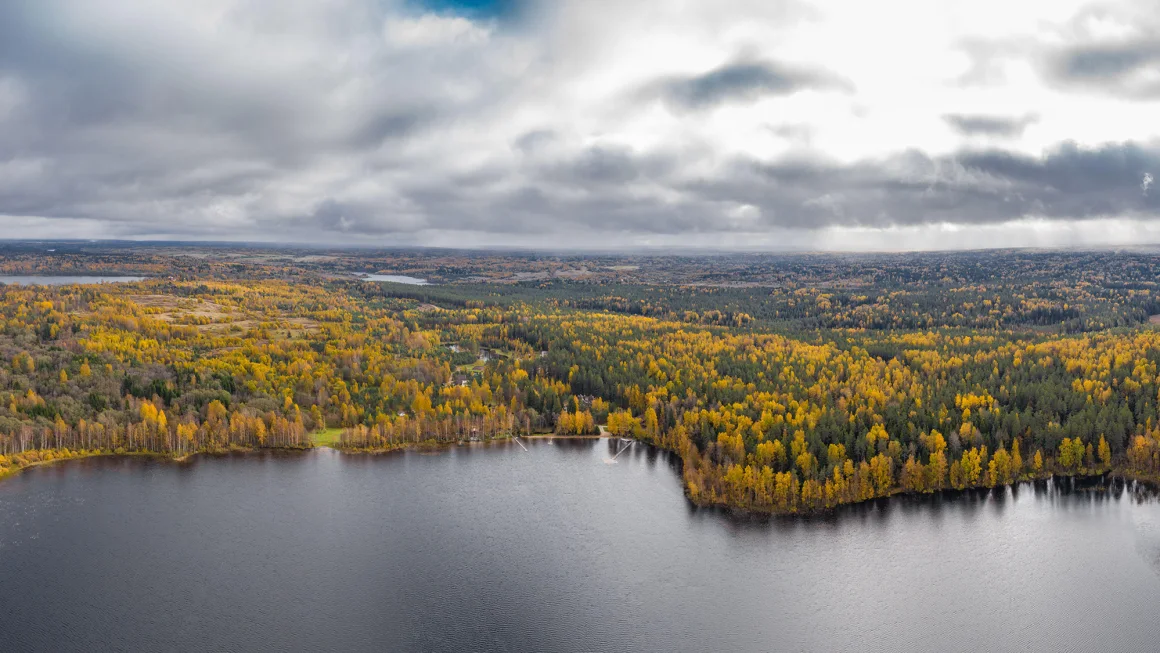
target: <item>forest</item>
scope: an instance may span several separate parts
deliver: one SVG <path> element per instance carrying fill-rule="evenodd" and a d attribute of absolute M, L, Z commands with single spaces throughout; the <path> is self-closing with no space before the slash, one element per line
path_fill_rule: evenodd
<path fill-rule="evenodd" d="M 1055 475 L 1114 475 L 1148 481 L 1160 480 L 1160 331 L 1151 323 L 1160 311 L 1160 256 L 1150 252 L 997 251 L 901 255 L 574 256 L 428 251 L 326 251 L 122 245 L 58 247 L 25 244 L 0 247 L 0 285 L 7 274 L 135 273 L 149 278 L 132 284 L 0 286 L 0 476 L 42 462 L 87 455 L 142 454 L 180 458 L 191 454 L 267 448 L 309 448 L 322 442 L 352 454 L 544 433 L 586 435 L 601 432 L 640 439 L 681 457 L 687 496 L 694 503 L 762 513 L 809 512 L 903 492 L 922 493 L 998 486 Z M 440 283 L 423 286 L 368 281 L 359 277 L 375 272 L 420 275 Z"/>

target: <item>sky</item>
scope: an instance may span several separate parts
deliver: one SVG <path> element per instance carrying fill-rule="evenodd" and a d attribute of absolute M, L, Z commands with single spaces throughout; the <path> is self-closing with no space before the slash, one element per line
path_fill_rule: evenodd
<path fill-rule="evenodd" d="M 1160 241 L 1160 0 L 1114 2 L 1007 0 L 792 0 L 551 0 L 204 0 L 160 3 L 152 0 L 5 0 L 0 3 L 0 238 L 87 238 L 268 241 L 316 244 L 577 249 L 899 250 L 1034 246 L 1102 246 Z"/>

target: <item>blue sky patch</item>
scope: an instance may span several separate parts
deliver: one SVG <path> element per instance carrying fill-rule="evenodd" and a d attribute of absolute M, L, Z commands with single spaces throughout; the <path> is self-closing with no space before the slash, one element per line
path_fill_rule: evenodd
<path fill-rule="evenodd" d="M 510 18 L 515 14 L 519 3 L 517 0 L 413 0 L 414 5 L 424 10 L 445 13 L 456 13 L 474 19 Z"/>

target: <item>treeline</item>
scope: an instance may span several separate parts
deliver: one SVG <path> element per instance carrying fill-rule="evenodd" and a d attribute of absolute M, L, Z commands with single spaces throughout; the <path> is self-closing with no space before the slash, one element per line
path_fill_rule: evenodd
<path fill-rule="evenodd" d="M 203 417 L 188 416 L 182 421 L 171 423 L 165 412 L 148 400 L 130 401 L 139 413 L 139 420 L 122 423 L 107 419 L 104 412 L 93 422 L 81 419 L 73 426 L 57 416 L 50 426 L 40 426 L 32 422 L 22 423 L 0 440 L 0 453 L 14 457 L 30 451 L 49 449 L 67 449 L 114 452 L 148 452 L 182 454 L 201 451 L 215 451 L 238 447 L 257 448 L 262 447 L 285 448 L 310 446 L 310 440 L 300 414 L 287 416 L 272 412 L 257 414 L 252 411 L 228 411 L 220 401 L 209 403 Z"/>
<path fill-rule="evenodd" d="M 1040 329 L 1069 334 L 1142 324 L 1160 311 L 1160 289 L 1152 281 L 1098 286 L 1083 283 L 1073 286 L 1047 280 L 964 285 L 945 282 L 898 286 L 860 286 L 855 289 L 819 287 L 746 287 L 664 286 L 564 281 L 528 282 L 501 285 L 463 284 L 436 286 L 351 282 L 350 290 L 366 300 L 410 299 L 447 308 L 511 309 L 523 304 L 544 308 L 615 312 L 694 324 L 779 330 L 785 333 L 838 329 L 897 330 L 952 328 L 990 331 Z"/>

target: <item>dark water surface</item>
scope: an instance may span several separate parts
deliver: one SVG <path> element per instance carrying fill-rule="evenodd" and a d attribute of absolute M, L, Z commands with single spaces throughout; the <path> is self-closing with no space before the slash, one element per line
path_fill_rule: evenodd
<path fill-rule="evenodd" d="M 529 441 L 529 453 L 511 444 L 384 456 L 344 456 L 329 450 L 300 454 L 203 458 L 189 465 L 105 458 L 33 469 L 0 483 L 0 645 L 4 651 L 191 650 L 395 651 L 464 650 L 501 651 L 981 651 L 1154 651 L 1160 648 L 1160 505 L 1124 487 L 1076 491 L 1045 484 L 1006 492 L 927 499 L 902 499 L 845 510 L 826 518 L 741 522 L 687 505 L 670 458 L 637 446 L 608 466 L 608 441 Z"/>

